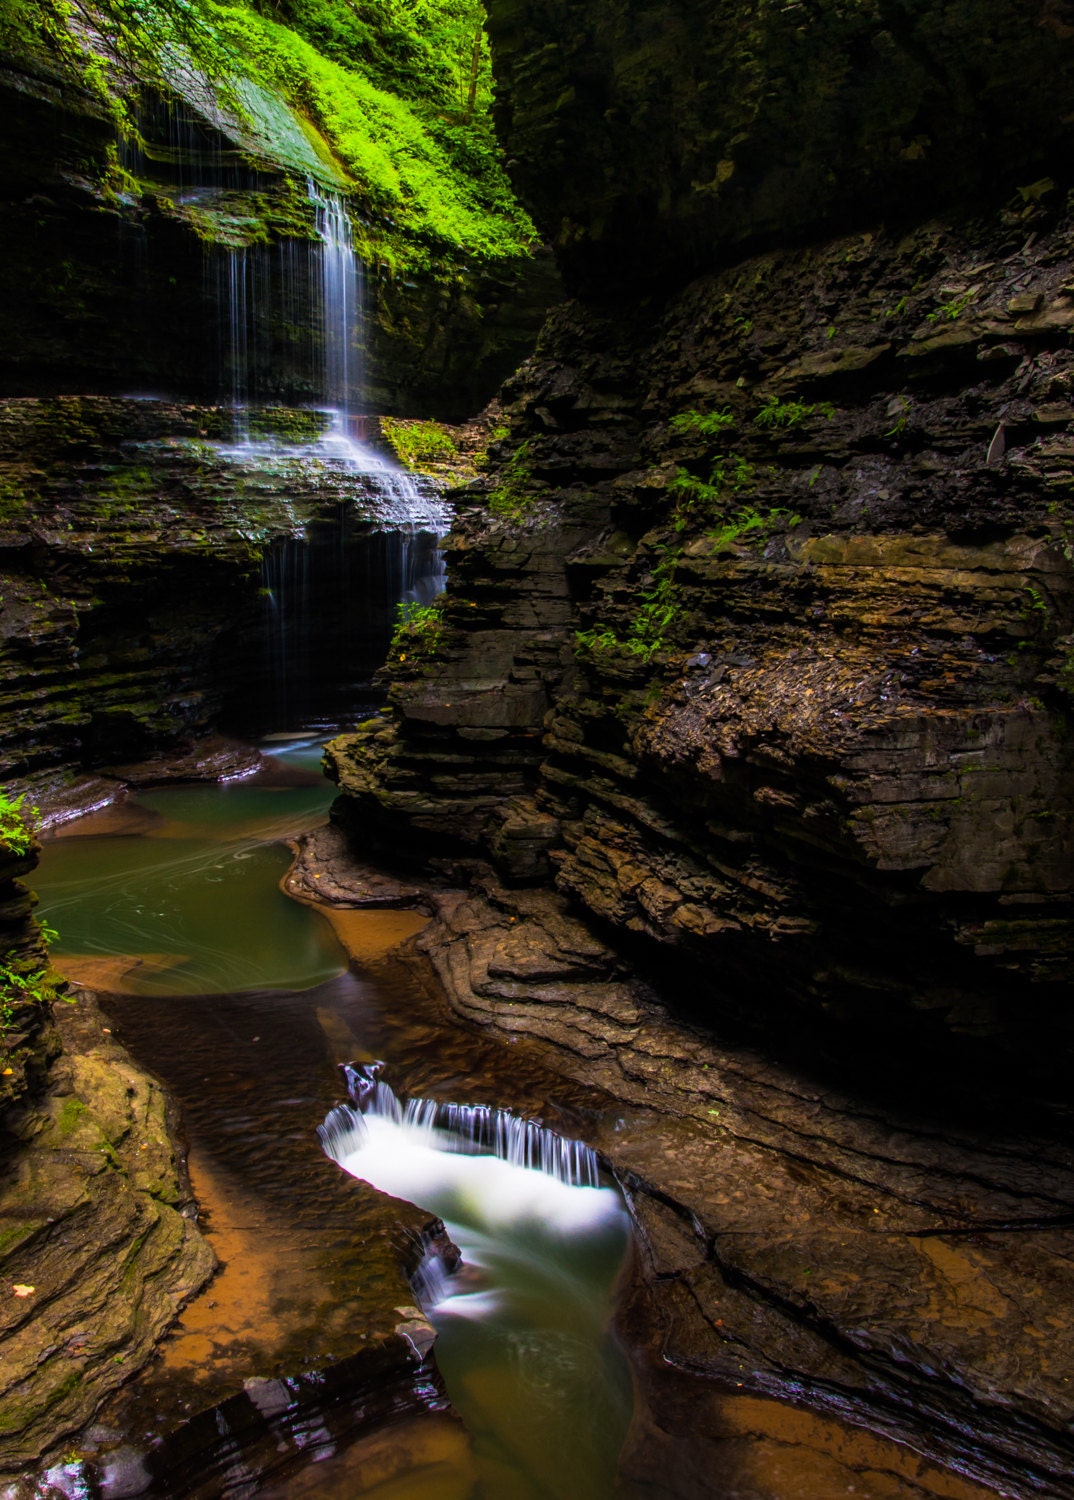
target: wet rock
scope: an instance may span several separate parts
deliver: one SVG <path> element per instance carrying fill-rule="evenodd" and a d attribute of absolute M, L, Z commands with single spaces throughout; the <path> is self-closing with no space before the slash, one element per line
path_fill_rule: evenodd
<path fill-rule="evenodd" d="M 285 893 L 300 901 L 347 909 L 396 909 L 432 911 L 426 889 L 395 878 L 374 866 L 356 861 L 343 830 L 330 824 L 298 837 L 290 844 L 296 857 L 282 884 Z"/>
<path fill-rule="evenodd" d="M 0 1472 L 17 1477 L 87 1422 L 101 1401 L 148 1361 L 181 1307 L 211 1276 L 216 1259 L 193 1223 L 189 1191 L 164 1093 L 108 1034 L 91 992 L 81 991 L 55 1018 L 64 1053 L 52 1064 L 45 1091 L 8 1113 L 6 1158 L 0 1193 L 3 1234 L 0 1249 L 4 1287 L 0 1308 L 4 1418 L 0 1435 Z M 10 1294 L 15 1284 L 31 1288 L 24 1298 Z"/>
<path fill-rule="evenodd" d="M 755 257 L 676 289 L 661 309 L 570 303 L 551 316 L 539 351 L 506 390 L 514 463 L 523 443 L 530 506 L 509 518 L 478 502 L 460 508 L 453 533 L 446 635 L 432 660 L 388 664 L 386 716 L 328 752 L 344 796 L 338 818 L 391 851 L 490 855 L 511 881 L 547 878 L 630 942 L 650 972 L 681 963 L 695 1014 L 755 1016 L 758 985 L 785 1026 L 859 1038 L 905 1038 L 933 1051 L 954 1037 L 1001 1037 L 1032 1068 L 1074 1049 L 1063 1000 L 1074 951 L 1069 852 L 1074 801 L 1068 742 L 1067 648 L 1074 597 L 1069 540 L 1070 435 L 1034 414 L 1068 399 L 1074 368 L 1043 322 L 1012 347 L 1009 304 L 1029 280 L 1044 309 L 1065 307 L 1067 210 L 1009 206 L 976 220 L 923 225 L 897 240 L 872 229 L 816 247 Z M 715 436 L 701 435 L 689 414 L 720 416 Z M 1003 457 L 988 461 L 997 424 L 1006 434 Z M 497 739 L 473 739 L 475 725 L 496 726 Z"/>
<path fill-rule="evenodd" d="M 596 1117 L 581 1129 L 625 1187 L 639 1236 L 640 1273 L 626 1318 L 631 1335 L 682 1372 L 809 1404 L 913 1445 L 986 1485 L 1057 1496 L 1074 1494 L 1068 1475 L 1073 1372 L 1064 1337 L 1074 1296 L 1067 1258 L 1074 1215 L 1074 1160 L 1068 1146 L 1020 1132 L 1013 1117 L 986 1126 L 937 1107 L 878 1096 L 877 1083 L 781 1066 L 750 1046 L 726 1044 L 675 1019 L 589 928 L 547 891 L 509 891 L 487 873 L 468 894 L 440 898 L 441 915 L 416 941 L 435 966 L 455 1013 L 511 1042 L 526 1036 L 547 1043 L 546 1062 L 589 1088 Z M 669 1393 L 656 1385 L 650 1397 L 670 1421 Z M 650 1466 L 654 1452 L 638 1436 L 638 1462 Z M 698 1436 L 698 1405 L 686 1427 Z M 692 1402 L 716 1401 L 695 1389 Z"/>

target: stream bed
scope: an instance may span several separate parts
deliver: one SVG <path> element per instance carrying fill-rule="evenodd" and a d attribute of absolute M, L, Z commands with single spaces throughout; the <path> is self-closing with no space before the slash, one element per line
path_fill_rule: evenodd
<path fill-rule="evenodd" d="M 97 1426 L 104 1494 L 158 1493 L 147 1455 L 174 1424 L 265 1373 L 331 1366 L 356 1346 L 356 1295 L 381 1312 L 400 1276 L 393 1202 L 360 1187 L 355 1176 L 443 1217 L 464 1258 L 458 1276 L 427 1280 L 422 1303 L 437 1331 L 436 1360 L 465 1433 L 433 1416 L 403 1424 L 388 1459 L 371 1461 L 368 1438 L 351 1444 L 338 1432 L 288 1434 L 278 1476 L 253 1484 L 238 1455 L 215 1476 L 213 1494 L 409 1497 L 424 1500 L 569 1500 L 610 1496 L 631 1410 L 630 1369 L 608 1332 L 614 1284 L 629 1240 L 625 1209 L 610 1187 L 570 1186 L 534 1170 L 428 1141 L 419 1171 L 393 1145 L 377 1162 L 343 1161 L 347 1176 L 322 1152 L 315 1129 L 341 1097 L 338 1064 L 379 1058 L 396 1087 L 437 1100 L 496 1105 L 498 1078 L 511 1071 L 510 1098 L 529 1095 L 533 1110 L 567 1128 L 579 1102 L 527 1060 L 453 1028 L 449 1034 L 412 971 L 384 956 L 425 922 L 419 913 L 392 910 L 347 914 L 352 964 L 323 914 L 286 898 L 278 887 L 291 859 L 283 837 L 322 822 L 334 790 L 314 771 L 320 748 L 307 743 L 275 747 L 266 770 L 246 781 L 155 790 L 67 826 L 46 844 L 37 881 L 43 917 L 60 932 L 52 953 L 61 970 L 101 991 L 110 1022 L 140 1063 L 165 1082 L 182 1107 L 193 1185 L 222 1270 L 182 1316 L 159 1361 L 115 1399 Z M 369 1337 L 385 1331 L 371 1312 Z"/>

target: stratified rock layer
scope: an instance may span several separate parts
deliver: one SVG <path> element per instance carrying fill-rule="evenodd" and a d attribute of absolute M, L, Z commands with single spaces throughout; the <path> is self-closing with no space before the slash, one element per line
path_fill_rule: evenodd
<path fill-rule="evenodd" d="M 800 1400 L 910 1443 L 1007 1492 L 1074 1495 L 1070 1480 L 1071 1364 L 1068 1334 L 1074 1297 L 1069 1261 L 1074 1182 L 1070 1152 L 1004 1124 L 987 1132 L 926 1106 L 876 1095 L 876 1080 L 862 1090 L 775 1064 L 750 1047 L 724 1045 L 672 1018 L 633 978 L 624 963 L 549 891 L 508 891 L 486 877 L 466 896 L 440 897 L 441 919 L 419 938 L 459 1016 L 508 1038 L 548 1042 L 560 1070 L 592 1087 L 595 1121 L 586 1132 L 624 1184 L 640 1236 L 643 1290 L 636 1291 L 632 1328 L 675 1367 L 722 1382 Z"/>
<path fill-rule="evenodd" d="M 166 1099 L 158 1085 L 111 1039 L 90 993 L 83 991 L 56 1019 L 65 1050 L 49 1073 L 47 1090 L 8 1114 L 4 1170 L 0 1183 L 0 1263 L 3 1279 L 0 1319 L 3 1419 L 0 1428 L 0 1474 L 17 1477 L 86 1423 L 102 1399 L 146 1362 L 183 1303 L 203 1285 L 214 1269 L 215 1257 L 195 1227 L 189 1191 L 177 1154 Z"/>
<path fill-rule="evenodd" d="M 398 845 L 413 835 L 489 849 L 512 879 L 532 879 L 553 865 L 558 886 L 619 932 L 686 961 L 697 1009 L 737 994 L 742 1009 L 808 1017 L 825 1014 L 884 1034 L 1006 1031 L 1038 1052 L 1035 1027 L 1062 1034 L 1071 955 L 1072 417 L 1074 285 L 1068 282 L 1066 213 L 1020 203 L 985 223 L 929 226 L 898 242 L 879 232 L 758 259 L 690 285 L 662 311 L 604 315 L 570 303 L 551 320 L 537 354 L 511 386 L 512 439 L 501 448 L 499 486 L 465 504 L 451 540 L 451 582 L 435 656 L 388 662 L 390 713 L 329 750 L 349 809 Z M 707 436 L 696 418 L 717 413 Z"/>
<path fill-rule="evenodd" d="M 300 595 L 315 547 L 342 559 L 348 546 L 358 553 L 371 534 L 424 523 L 439 527 L 442 509 L 428 480 L 417 482 L 424 499 L 400 501 L 398 493 L 316 446 L 330 418 L 318 411 L 267 407 L 249 416 L 259 447 L 233 446 L 235 412 L 139 398 L 0 399 L 0 778 L 24 780 L 138 759 L 206 735 L 239 695 L 248 723 L 268 718 L 285 666 L 297 673 L 299 662 L 281 662 L 293 613 L 308 606 Z M 353 622 L 336 600 L 326 614 L 354 652 Z M 388 597 L 380 602 L 386 636 L 394 579 L 373 580 Z M 293 584 L 295 597 L 268 598 L 266 577 L 282 591 Z"/>

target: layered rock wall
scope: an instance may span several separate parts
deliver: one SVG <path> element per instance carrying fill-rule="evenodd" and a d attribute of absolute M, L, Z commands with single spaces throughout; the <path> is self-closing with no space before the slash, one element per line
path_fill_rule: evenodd
<path fill-rule="evenodd" d="M 557 885 L 624 938 L 687 961 L 685 986 L 701 1008 L 737 994 L 740 1009 L 833 1017 L 911 1034 L 1062 1027 L 1071 951 L 1072 454 L 1070 220 L 1063 189 L 1041 182 L 986 216 L 934 222 L 897 237 L 880 226 L 815 247 L 760 255 L 687 284 L 668 301 L 615 308 L 569 303 L 550 319 L 536 354 L 507 389 L 511 430 L 485 492 L 467 495 L 453 537 L 445 628 L 428 657 L 389 662 L 391 714 L 333 751 L 340 784 L 366 825 L 379 819 L 397 848 L 404 828 L 492 852 L 512 879 L 554 869 Z"/>

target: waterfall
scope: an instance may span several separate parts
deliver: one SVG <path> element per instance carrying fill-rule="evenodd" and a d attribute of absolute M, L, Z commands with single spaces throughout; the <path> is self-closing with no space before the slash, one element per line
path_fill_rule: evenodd
<path fill-rule="evenodd" d="M 312 179 L 307 179 L 307 192 L 315 211 L 316 230 L 320 238 L 320 324 L 324 349 L 323 394 L 325 402 L 348 417 L 352 410 L 353 388 L 358 381 L 357 358 L 361 286 L 358 261 L 354 251 L 351 224 L 343 199 L 337 194 L 322 191 Z"/>
<path fill-rule="evenodd" d="M 596 1154 L 582 1142 L 572 1140 L 536 1123 L 492 1106 L 445 1103 L 417 1098 L 403 1104 L 388 1085 L 380 1081 L 381 1064 L 362 1066 L 347 1064 L 342 1069 L 354 1106 L 343 1105 L 332 1111 L 318 1130 L 325 1153 L 340 1161 L 340 1143 L 345 1141 L 352 1150 L 354 1137 L 361 1138 L 368 1117 L 379 1117 L 399 1126 L 416 1140 L 425 1139 L 437 1150 L 473 1155 L 492 1155 L 511 1165 L 544 1173 L 565 1185 L 597 1187 L 600 1179 Z"/>
<path fill-rule="evenodd" d="M 582 1248 L 624 1234 L 626 1216 L 616 1191 L 599 1185 L 599 1164 L 591 1148 L 532 1121 L 495 1107 L 412 1098 L 404 1103 L 380 1077 L 382 1064 L 343 1067 L 352 1102 L 334 1107 L 317 1130 L 324 1152 L 351 1175 L 441 1215 L 451 1238 L 464 1254 L 461 1273 L 434 1254 L 426 1254 L 413 1279 L 414 1294 L 425 1311 L 478 1321 L 497 1317 L 519 1291 L 516 1272 L 528 1283 L 570 1285 L 570 1261 Z"/>

